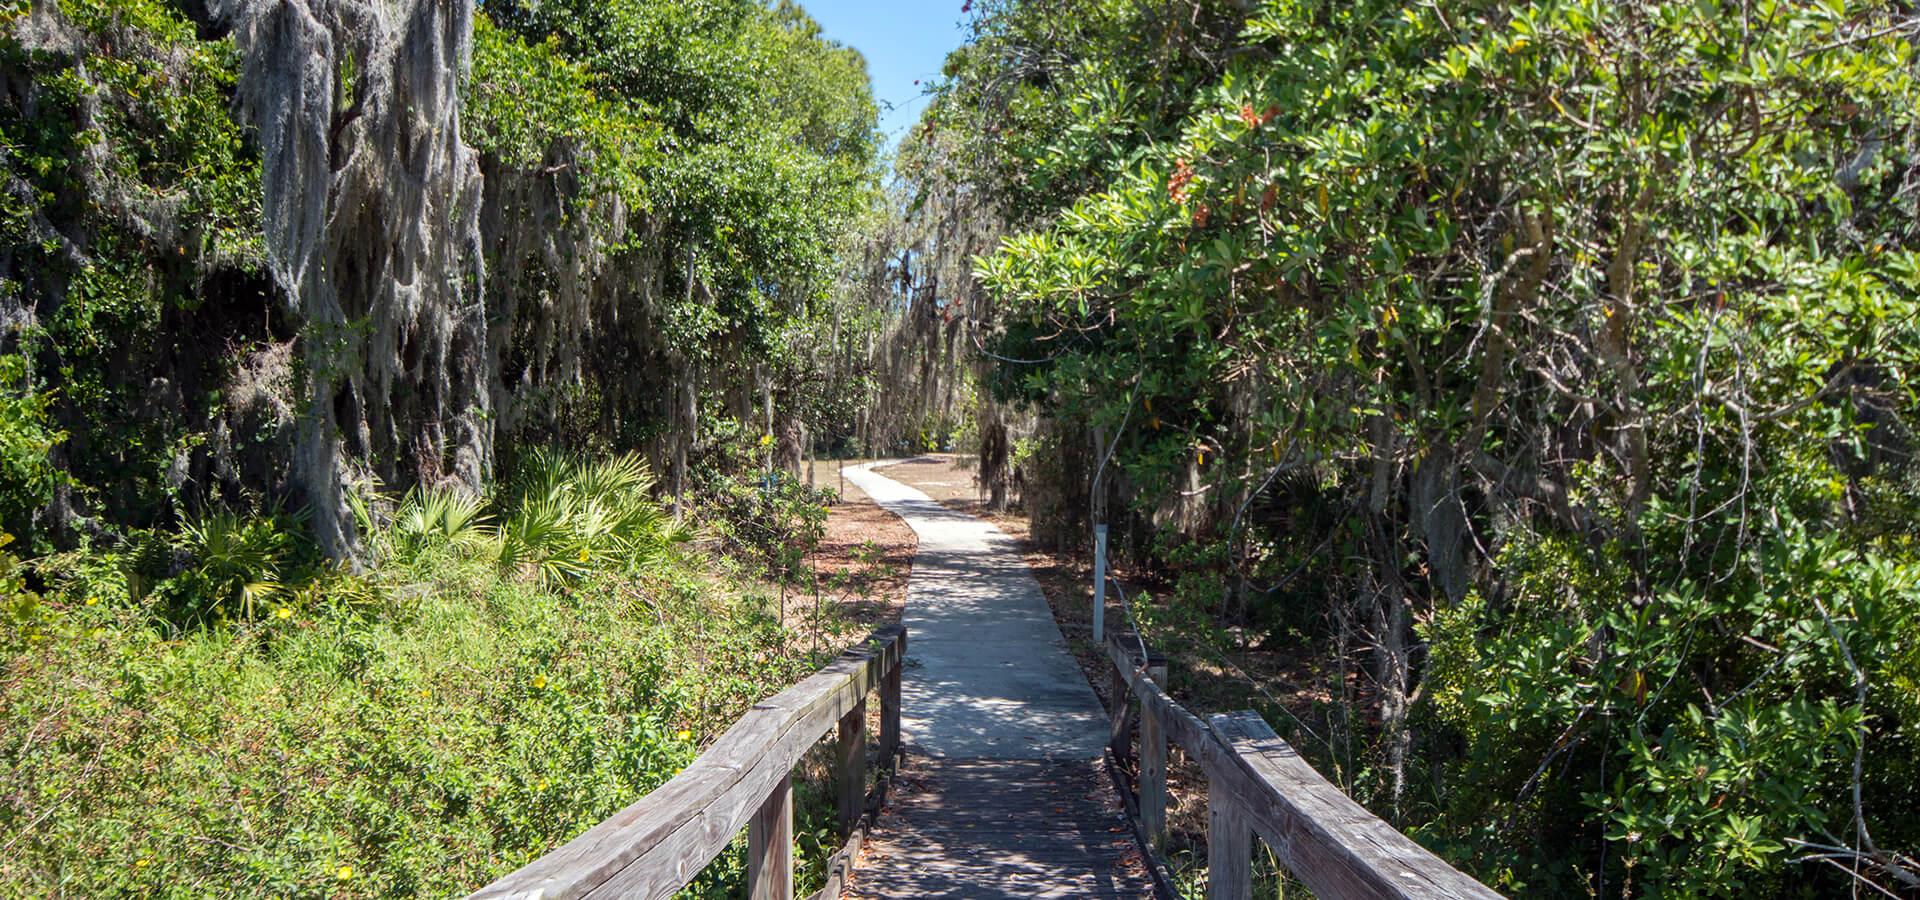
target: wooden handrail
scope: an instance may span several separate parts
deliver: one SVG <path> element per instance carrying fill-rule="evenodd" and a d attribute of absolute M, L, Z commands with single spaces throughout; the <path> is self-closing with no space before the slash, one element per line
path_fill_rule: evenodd
<path fill-rule="evenodd" d="M 900 668 L 907 640 L 904 626 L 882 627 L 815 674 L 754 706 L 687 768 L 659 788 L 555 850 L 471 895 L 475 898 L 512 898 L 516 900 L 565 900 L 569 898 L 666 898 L 692 881 L 746 827 L 749 832 L 749 895 L 757 900 L 786 900 L 792 896 L 792 769 L 805 752 L 837 725 L 840 745 L 835 758 L 843 823 L 858 819 L 865 786 L 865 704 L 869 691 L 880 690 L 882 707 L 882 757 L 890 767 L 899 752 Z"/>
<path fill-rule="evenodd" d="M 1139 724 L 1139 773 L 1137 799 L 1141 829 L 1156 852 L 1164 841 L 1167 746 L 1175 744 L 1200 764 L 1209 782 L 1208 900 L 1247 900 L 1251 892 L 1251 848 L 1256 835 L 1272 849 L 1281 864 L 1316 895 L 1327 900 L 1497 898 L 1501 895 L 1454 868 L 1360 806 L 1311 767 L 1252 710 L 1214 716 L 1206 723 L 1171 698 L 1165 691 L 1166 667 L 1158 658 L 1139 659 L 1137 637 L 1113 633 L 1106 643 L 1116 682 L 1112 748 L 1117 758 L 1131 758 L 1133 723 Z"/>

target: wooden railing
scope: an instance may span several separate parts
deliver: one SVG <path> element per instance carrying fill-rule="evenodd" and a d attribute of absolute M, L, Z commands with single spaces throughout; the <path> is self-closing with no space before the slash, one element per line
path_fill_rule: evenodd
<path fill-rule="evenodd" d="M 755 706 L 680 774 L 618 813 L 545 856 L 473 894 L 473 898 L 513 898 L 517 900 L 564 900 L 568 898 L 667 898 L 689 883 L 746 828 L 748 832 L 748 895 L 755 900 L 787 900 L 792 897 L 793 797 L 792 768 L 813 745 L 837 727 L 834 780 L 841 825 L 852 827 L 852 838 L 830 865 L 828 885 L 816 897 L 837 897 L 864 831 L 860 821 L 866 810 L 866 705 L 869 692 L 878 689 L 881 703 L 881 760 L 889 770 L 899 757 L 901 666 L 907 637 L 903 626 L 883 627 L 819 672 Z"/>
<path fill-rule="evenodd" d="M 1263 839 L 1284 868 L 1323 900 L 1358 898 L 1496 898 L 1500 895 L 1454 868 L 1360 806 L 1311 767 L 1252 710 L 1215 716 L 1204 722 L 1168 696 L 1166 661 L 1153 655 L 1141 659 L 1142 643 L 1132 634 L 1109 634 L 1105 647 L 1113 665 L 1112 749 L 1116 760 L 1132 761 L 1137 722 L 1138 775 L 1126 800 L 1144 841 L 1153 849 L 1157 874 L 1166 870 L 1159 856 L 1166 839 L 1168 745 L 1176 745 L 1200 764 L 1208 781 L 1208 900 L 1247 900 L 1251 892 L 1253 838 Z"/>

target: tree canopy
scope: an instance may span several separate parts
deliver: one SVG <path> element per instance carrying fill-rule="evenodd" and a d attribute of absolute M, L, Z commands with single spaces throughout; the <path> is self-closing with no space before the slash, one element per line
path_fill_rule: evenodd
<path fill-rule="evenodd" d="M 1527 893 L 1596 890 L 1679 895 L 1829 890 L 1844 882 L 1820 852 L 1882 885 L 1911 885 L 1914 830 L 1915 633 L 1920 633 L 1920 569 L 1910 524 L 1920 507 L 1912 428 L 1920 347 L 1914 17 L 1899 4 L 1662 2 L 1130 4 L 1086 1 L 985 3 L 972 44 L 955 54 L 916 140 L 964 131 L 953 177 L 989 193 L 1016 231 L 975 268 L 993 303 L 994 388 L 1045 422 L 1037 455 L 1113 457 L 1104 483 L 1064 465 L 1053 489 L 1112 506 L 1127 547 L 1184 576 L 1167 605 L 1197 605 L 1254 629 L 1355 622 L 1380 691 L 1375 803 L 1496 886 Z"/>

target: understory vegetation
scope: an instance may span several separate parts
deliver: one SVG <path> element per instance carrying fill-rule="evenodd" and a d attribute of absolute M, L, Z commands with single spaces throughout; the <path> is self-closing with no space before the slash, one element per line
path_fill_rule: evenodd
<path fill-rule="evenodd" d="M 1908 4 L 1868 2 L 1106 2 L 1102 0 L 985 0 L 901 155 L 903 254 L 874 254 L 913 302 L 898 343 L 929 362 L 907 385 L 976 389 L 982 481 L 1006 476 L 988 422 L 1015 422 L 1011 451 L 1038 539 L 1084 547 L 1094 522 L 1111 522 L 1117 554 L 1155 587 L 1134 608 L 1152 637 L 1195 660 L 1189 692 L 1256 705 L 1325 772 L 1374 810 L 1493 887 L 1520 896 L 1830 896 L 1920 890 L 1920 681 L 1920 465 L 1914 458 L 1920 340 L 1920 133 L 1916 133 L 1916 18 Z M 1299 702 L 1281 702 L 1239 665 L 1288 656 Z"/>
<path fill-rule="evenodd" d="M 137 533 L 117 548 L 86 547 L 11 565 L 13 600 L 0 693 L 0 795 L 7 798 L 0 824 L 8 849 L 0 874 L 10 894 L 197 896 L 207 893 L 286 896 L 459 895 L 528 862 L 666 781 L 752 704 L 818 666 L 851 635 L 848 622 L 815 618 L 827 641 L 801 642 L 779 621 L 771 586 L 687 541 L 688 533 L 650 495 L 650 475 L 633 455 L 590 461 L 541 452 L 490 501 L 447 490 L 361 502 L 373 563 L 357 575 L 326 564 L 295 521 L 215 515 L 179 530 Z M 804 785 L 801 881 L 814 883 L 835 839 L 829 802 Z M 690 896 L 729 896 L 743 874 L 737 848 L 690 889 Z"/>
<path fill-rule="evenodd" d="M 803 433 L 863 394 L 845 353 L 879 317 L 836 290 L 841 245 L 878 190 L 876 112 L 861 56 L 827 40 L 798 6 L 738 0 L 507 3 L 23 0 L 0 11 L 0 715 L 0 894 L 57 896 L 446 896 L 463 894 L 538 857 L 672 777 L 752 703 L 789 685 L 858 635 L 832 607 L 790 617 L 786 597 L 816 586 L 802 561 L 820 539 L 828 496 L 796 484 Z M 816 887 L 839 835 L 817 777 L 799 783 L 799 882 Z M 737 847 L 689 888 L 693 896 L 731 896 L 744 878 Z"/>
<path fill-rule="evenodd" d="M 1478 879 L 1512 896 L 1920 896 L 1920 79 L 1920 18 L 1904 0 L 976 0 L 958 5 L 971 38 L 945 60 L 922 119 L 888 160 L 864 63 L 790 0 L 14 0 L 0 17 L 0 894 L 104 896 L 457 894 L 523 864 L 670 777 L 749 704 L 817 665 L 849 632 L 828 610 L 791 618 L 830 499 L 798 477 L 808 457 L 966 451 L 992 508 L 1023 503 L 1041 544 L 1083 549 L 1095 522 L 1111 525 L 1115 557 L 1144 585 L 1129 615 L 1177 659 L 1176 694 L 1257 708 L 1341 788 Z M 799 804 L 802 885 L 837 838 L 808 785 Z M 741 880 L 730 854 L 692 889 L 720 897 Z"/>

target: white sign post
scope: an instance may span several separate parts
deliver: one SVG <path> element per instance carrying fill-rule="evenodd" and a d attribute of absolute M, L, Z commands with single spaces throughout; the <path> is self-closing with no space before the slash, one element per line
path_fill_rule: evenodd
<path fill-rule="evenodd" d="M 1108 530 L 1107 524 L 1097 524 L 1095 528 L 1094 589 L 1092 615 L 1093 640 L 1097 644 L 1104 644 L 1104 615 L 1106 584 Z"/>

